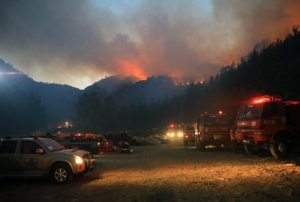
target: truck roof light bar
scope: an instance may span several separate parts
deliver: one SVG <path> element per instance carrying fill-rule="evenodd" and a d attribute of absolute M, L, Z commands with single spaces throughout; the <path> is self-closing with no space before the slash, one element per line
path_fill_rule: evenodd
<path fill-rule="evenodd" d="M 280 96 L 276 95 L 265 95 L 263 96 L 257 97 L 250 100 L 250 103 L 257 104 L 257 103 L 272 102 L 282 102 L 282 100 Z"/>
<path fill-rule="evenodd" d="M 300 101 L 285 101 L 284 103 L 287 105 L 295 105 L 300 104 Z"/>

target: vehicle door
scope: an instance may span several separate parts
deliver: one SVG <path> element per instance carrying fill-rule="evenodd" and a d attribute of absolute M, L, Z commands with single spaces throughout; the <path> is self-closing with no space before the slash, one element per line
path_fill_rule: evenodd
<path fill-rule="evenodd" d="M 19 147 L 17 154 L 17 158 L 16 159 L 18 167 L 18 172 L 19 172 L 24 175 L 39 175 L 45 171 L 46 164 L 45 166 L 44 163 L 46 161 L 45 157 L 46 158 L 44 154 L 35 153 L 37 149 L 43 149 L 39 144 L 34 141 L 26 140 L 22 140 Z"/>
<path fill-rule="evenodd" d="M 278 107 L 283 105 L 282 102 L 280 106 L 278 102 L 270 102 L 268 103 L 264 103 L 261 114 L 261 118 L 264 130 L 266 135 L 271 135 L 276 133 L 280 130 L 284 129 L 285 127 L 286 122 L 284 121 L 283 123 L 282 118 L 287 116 L 284 116 L 284 112 L 281 110 L 279 110 L 284 108 L 282 107 L 280 108 Z"/>
<path fill-rule="evenodd" d="M 18 142 L 18 140 L 2 140 L 4 141 L 0 141 L 0 175 L 8 175 L 12 174 L 12 175 L 16 173 L 15 155 Z"/>
<path fill-rule="evenodd" d="M 80 150 L 84 150 L 89 151 L 90 145 L 89 139 L 86 137 L 79 137 L 78 140 L 78 147 Z"/>
<path fill-rule="evenodd" d="M 71 135 L 70 142 L 71 148 L 76 148 L 80 149 L 80 136 L 76 136 L 72 134 Z"/>
<path fill-rule="evenodd" d="M 204 115 L 202 115 L 200 116 L 199 125 L 199 130 L 200 134 L 199 132 L 200 136 L 203 136 L 204 134 L 204 130 L 205 132 L 204 128 L 205 124 L 204 126 L 205 122 L 204 124 L 205 119 L 204 121 Z"/>

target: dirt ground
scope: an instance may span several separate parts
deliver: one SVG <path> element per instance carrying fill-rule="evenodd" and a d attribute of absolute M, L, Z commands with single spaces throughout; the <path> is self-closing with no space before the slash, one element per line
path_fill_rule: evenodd
<path fill-rule="evenodd" d="M 88 201 L 97 202 L 146 202 L 151 201 L 160 202 L 203 201 L 207 202 L 244 201 L 262 202 L 267 201 L 277 202 L 282 201 L 300 201 L 300 155 L 293 155 L 287 159 L 279 160 L 271 156 L 268 151 L 257 156 L 248 155 L 241 149 L 237 154 L 208 147 L 205 152 L 198 151 L 192 144 L 184 147 L 181 140 L 172 140 L 168 143 L 133 147 L 133 153 L 128 154 L 122 153 L 115 153 L 99 155 L 95 155 L 97 168 L 80 177 L 75 177 L 66 185 L 55 185 L 46 179 L 1 179 L 0 184 L 0 200 L 5 202 L 12 201 L 74 202 Z"/>

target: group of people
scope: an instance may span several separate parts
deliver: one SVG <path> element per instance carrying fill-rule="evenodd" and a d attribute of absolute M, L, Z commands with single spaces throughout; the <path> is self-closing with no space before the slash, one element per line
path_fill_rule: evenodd
<path fill-rule="evenodd" d="M 111 134 L 106 135 L 106 138 L 111 141 L 112 141 L 113 145 L 118 146 L 121 152 L 131 153 L 133 151 L 130 148 L 130 143 L 132 138 L 131 137 L 125 130 L 124 132 L 120 132 L 115 134 L 109 133 Z"/>

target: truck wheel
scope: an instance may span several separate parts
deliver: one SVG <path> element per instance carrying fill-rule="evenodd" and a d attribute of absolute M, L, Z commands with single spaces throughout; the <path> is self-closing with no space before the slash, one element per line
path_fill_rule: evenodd
<path fill-rule="evenodd" d="M 256 145 L 250 144 L 244 144 L 244 148 L 247 153 L 251 155 L 257 155 L 258 154 L 260 150 L 256 147 L 254 146 Z"/>
<path fill-rule="evenodd" d="M 230 141 L 227 141 L 223 143 L 224 147 L 224 150 L 229 151 L 230 151 Z"/>
<path fill-rule="evenodd" d="M 195 141 L 195 146 L 197 150 L 200 150 L 199 142 L 196 140 Z"/>
<path fill-rule="evenodd" d="M 275 138 L 274 142 L 270 145 L 270 151 L 273 156 L 277 158 L 283 158 L 289 156 L 290 152 L 290 147 L 289 143 L 287 139 L 278 137 L 279 138 Z"/>
<path fill-rule="evenodd" d="M 293 150 L 292 151 L 297 154 L 299 154 L 300 152 L 300 147 L 298 145 L 297 147 L 293 147 Z"/>
<path fill-rule="evenodd" d="M 200 142 L 199 145 L 199 150 L 201 151 L 205 151 L 205 144 Z"/>
<path fill-rule="evenodd" d="M 52 168 L 50 175 L 51 178 L 54 183 L 58 184 L 62 184 L 66 183 L 72 179 L 72 173 L 70 167 L 68 165 L 64 164 L 61 163 Z"/>
<path fill-rule="evenodd" d="M 222 144 L 220 143 L 216 143 L 215 145 L 216 149 L 220 150 L 222 146 Z"/>
<path fill-rule="evenodd" d="M 184 146 L 188 146 L 188 142 L 187 141 L 183 141 Z"/>
<path fill-rule="evenodd" d="M 100 153 L 100 149 L 91 149 L 90 152 L 91 153 L 94 155 L 98 155 Z"/>
<path fill-rule="evenodd" d="M 234 141 L 231 142 L 232 150 L 234 153 L 237 153 L 237 143 Z"/>

